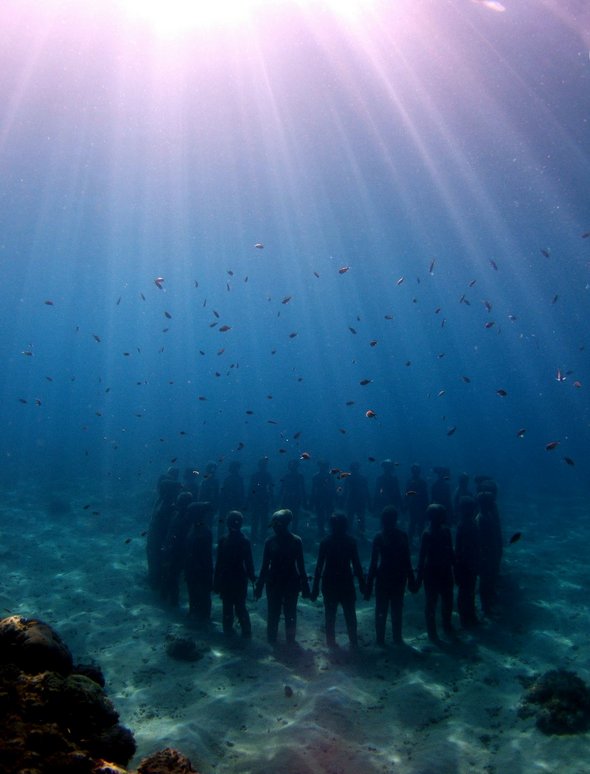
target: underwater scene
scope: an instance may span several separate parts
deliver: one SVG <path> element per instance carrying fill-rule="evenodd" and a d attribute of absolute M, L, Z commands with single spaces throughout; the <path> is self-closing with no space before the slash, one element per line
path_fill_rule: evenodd
<path fill-rule="evenodd" d="M 5 0 L 0 6 L 0 354 L 0 454 L 0 770 L 45 772 L 196 771 L 206 774 L 425 774 L 590 772 L 589 546 L 590 542 L 590 4 L 578 0 Z M 61 699 L 51 698 L 50 733 L 21 695 L 27 671 L 46 686 L 55 666 L 51 692 L 99 701 L 101 722 L 82 704 L 55 719 Z M 13 656 L 31 622 L 42 621 L 68 654 L 33 669 Z M 75 719 L 88 715 L 103 740 L 95 745 Z M 170 759 L 158 765 L 140 762 L 165 747 Z"/>

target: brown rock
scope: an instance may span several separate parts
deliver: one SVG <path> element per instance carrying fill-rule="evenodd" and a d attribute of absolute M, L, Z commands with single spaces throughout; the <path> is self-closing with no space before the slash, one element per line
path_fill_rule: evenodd
<path fill-rule="evenodd" d="M 28 673 L 35 674 L 46 671 L 51 671 L 66 675 L 71 673 L 73 664 L 71 652 L 58 634 L 47 624 L 37 619 L 28 619 L 17 615 L 0 620 L 0 663 L 14 663 Z"/>
<path fill-rule="evenodd" d="M 187 757 L 172 748 L 167 748 L 151 755 L 142 760 L 138 769 L 137 774 L 198 774 Z"/>

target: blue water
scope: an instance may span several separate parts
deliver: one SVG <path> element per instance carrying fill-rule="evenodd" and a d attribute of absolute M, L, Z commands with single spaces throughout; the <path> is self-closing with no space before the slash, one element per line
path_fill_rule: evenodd
<path fill-rule="evenodd" d="M 589 12 L 581 1 L 506 0 L 505 12 L 469 0 L 368 3 L 358 19 L 341 19 L 322 6 L 281 5 L 238 28 L 187 30 L 181 36 L 161 38 L 148 24 L 125 16 L 115 4 L 5 0 L 0 11 L 0 171 L 1 481 L 6 485 L 44 482 L 54 491 L 75 480 L 96 490 L 149 488 L 168 465 L 203 467 L 208 460 L 241 459 L 246 475 L 265 453 L 276 477 L 305 450 L 312 456 L 302 469 L 311 475 L 320 456 L 345 470 L 355 458 L 372 480 L 383 457 L 394 458 L 403 481 L 412 463 L 494 475 L 502 490 L 588 496 L 590 370 L 588 365 L 589 239 L 590 107 Z"/>

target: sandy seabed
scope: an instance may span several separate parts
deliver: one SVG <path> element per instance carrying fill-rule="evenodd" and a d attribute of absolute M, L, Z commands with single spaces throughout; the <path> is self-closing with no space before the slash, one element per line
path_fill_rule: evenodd
<path fill-rule="evenodd" d="M 228 642 L 220 632 L 221 603 L 214 598 L 212 630 L 204 634 L 187 626 L 185 597 L 182 611 L 164 611 L 145 583 L 145 539 L 151 495 L 102 501 L 75 486 L 69 492 L 3 491 L 0 507 L 0 607 L 3 615 L 38 616 L 56 628 L 69 645 L 77 662 L 98 661 L 106 676 L 108 692 L 125 725 L 133 730 L 139 748 L 134 762 L 157 749 L 172 745 L 188 755 L 199 772 L 254 774 L 374 774 L 388 772 L 403 774 L 527 774 L 535 772 L 590 773 L 590 735 L 544 736 L 532 719 L 517 715 L 523 691 L 521 679 L 556 668 L 570 669 L 590 682 L 590 612 L 588 608 L 590 527 L 586 502 L 529 500 L 501 507 L 505 536 L 521 529 L 524 538 L 505 550 L 499 620 L 483 622 L 474 634 L 462 632 L 456 618 L 457 640 L 430 645 L 424 632 L 423 593 L 406 597 L 403 647 L 380 649 L 374 645 L 373 602 L 358 601 L 360 652 L 350 655 L 341 612 L 336 625 L 340 649 L 331 653 L 324 644 L 322 603 L 300 600 L 296 649 L 272 648 L 265 643 L 265 601 L 249 602 L 253 626 L 252 643 Z M 169 658 L 166 648 L 173 637 L 192 637 L 205 652 L 199 661 L 185 662 Z M 316 548 L 312 540 L 305 558 L 309 575 L 313 573 Z M 540 514 L 552 527 L 539 530 Z"/>

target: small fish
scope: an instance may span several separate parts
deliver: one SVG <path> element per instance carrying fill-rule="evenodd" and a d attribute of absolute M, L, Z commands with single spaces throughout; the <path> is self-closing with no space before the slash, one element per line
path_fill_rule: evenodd
<path fill-rule="evenodd" d="M 18 399 L 21 404 L 27 404 L 28 402 L 27 400 L 23 398 L 20 398 Z"/>
<path fill-rule="evenodd" d="M 577 389 L 579 389 L 582 387 L 582 383 L 579 381 L 577 380 L 573 382 L 573 386 Z"/>
<path fill-rule="evenodd" d="M 346 401 L 345 405 L 347 406 L 351 406 L 354 405 L 355 401 L 351 400 L 347 401 Z"/>
<path fill-rule="evenodd" d="M 408 490 L 405 492 L 405 496 L 408 497 L 415 497 L 417 494 L 418 493 L 414 490 Z"/>
<path fill-rule="evenodd" d="M 119 296 L 116 302 L 116 306 L 119 306 L 122 299 L 122 298 L 123 297 Z"/>
<path fill-rule="evenodd" d="M 506 397 L 508 394 L 506 390 L 502 389 L 498 389 L 497 391 L 496 389 L 496 394 L 501 397 Z"/>
<path fill-rule="evenodd" d="M 47 300 L 43 303 L 46 305 L 50 306 L 54 306 L 54 302 L 51 300 Z"/>
<path fill-rule="evenodd" d="M 471 379 L 467 376 L 464 375 L 461 377 L 465 384 L 466 382 L 467 384 L 471 382 Z"/>
<path fill-rule="evenodd" d="M 475 278 L 468 283 L 468 287 L 471 288 L 473 288 L 477 282 L 477 281 Z"/>
<path fill-rule="evenodd" d="M 558 441 L 553 441 L 548 443 L 544 446 L 546 451 L 551 451 L 555 449 L 559 446 L 560 442 Z"/>
<path fill-rule="evenodd" d="M 366 419 L 367 418 L 376 418 L 377 415 L 376 414 L 373 410 L 370 409 L 365 412 Z"/>
<path fill-rule="evenodd" d="M 154 279 L 154 283 L 161 291 L 163 288 L 164 278 L 162 277 L 157 277 Z"/>
<path fill-rule="evenodd" d="M 566 463 L 567 464 L 571 466 L 575 466 L 575 463 L 572 458 L 568 457 L 569 456 L 564 456 L 563 459 Z"/>
<path fill-rule="evenodd" d="M 164 316 L 168 319 L 172 319 L 172 315 L 167 311 L 164 311 Z"/>
<path fill-rule="evenodd" d="M 282 300 L 281 304 L 288 304 L 289 302 L 292 298 L 292 296 L 288 295 L 290 296 L 285 296 Z"/>
<path fill-rule="evenodd" d="M 523 533 L 519 532 L 515 532 L 511 537 L 509 541 L 509 545 L 511 545 L 517 542 L 521 539 Z"/>
<path fill-rule="evenodd" d="M 28 357 L 32 357 L 33 355 L 33 351 L 29 349 L 30 350 L 25 350 L 21 352 L 21 354 Z"/>
<path fill-rule="evenodd" d="M 492 303 L 487 300 L 483 300 L 482 302 L 484 306 L 488 312 L 491 312 L 493 307 Z"/>
<path fill-rule="evenodd" d="M 515 322 L 518 318 L 514 315 L 509 313 L 508 318 L 511 322 Z"/>
<path fill-rule="evenodd" d="M 378 341 L 376 340 L 372 340 L 369 342 L 369 346 L 371 347 L 375 347 L 377 345 Z"/>
<path fill-rule="evenodd" d="M 556 377 L 556 381 L 561 382 L 562 382 L 566 381 L 567 377 L 567 376 L 561 373 L 560 369 L 557 369 Z"/>
<path fill-rule="evenodd" d="M 226 270 L 228 275 L 230 276 L 234 276 L 234 272 L 231 270 Z"/>
<path fill-rule="evenodd" d="M 456 426 L 451 426 L 447 431 L 446 435 L 450 437 L 451 436 L 456 432 Z"/>
<path fill-rule="evenodd" d="M 248 415 L 253 415 L 254 413 L 254 411 L 252 410 L 246 410 L 245 414 L 246 413 Z"/>
<path fill-rule="evenodd" d="M 296 440 L 301 436 L 301 431 L 294 432 L 293 439 Z"/>
<path fill-rule="evenodd" d="M 313 273 L 316 278 L 319 278 L 320 276 L 318 272 L 316 271 L 313 272 Z"/>
<path fill-rule="evenodd" d="M 376 462 L 376 458 L 372 456 L 368 456 L 367 459 L 370 463 L 372 463 Z"/>
<path fill-rule="evenodd" d="M 237 451 L 241 451 L 244 447 L 246 445 L 242 442 L 239 442 L 237 446 Z"/>
<path fill-rule="evenodd" d="M 308 452 L 305 451 L 300 454 L 300 460 L 307 460 L 311 459 L 311 454 Z"/>
<path fill-rule="evenodd" d="M 346 434 L 347 432 L 347 430 L 343 428 L 339 428 L 339 432 L 342 434 Z"/>
<path fill-rule="evenodd" d="M 523 438 L 526 433 L 526 428 L 522 428 L 517 431 L 516 436 L 519 438 Z"/>
<path fill-rule="evenodd" d="M 348 328 L 351 333 L 355 335 L 357 334 L 357 330 L 353 327 L 349 326 Z"/>
<path fill-rule="evenodd" d="M 487 329 L 489 329 L 493 327 L 495 324 L 495 322 L 493 321 L 488 321 L 484 324 L 484 328 Z"/>
<path fill-rule="evenodd" d="M 365 386 L 371 383 L 373 381 L 370 379 L 365 379 L 367 378 L 363 379 L 358 383 L 362 386 Z"/>
<path fill-rule="evenodd" d="M 552 299 L 551 304 L 554 305 L 557 301 L 559 299 L 559 295 L 557 294 L 555 294 Z"/>
<path fill-rule="evenodd" d="M 394 318 L 394 316 L 392 315 L 385 315 L 384 318 L 385 319 L 389 321 L 393 320 Z"/>
<path fill-rule="evenodd" d="M 493 259 L 489 259 L 490 264 L 492 268 L 496 271 L 498 271 L 498 266 L 496 262 Z"/>
<path fill-rule="evenodd" d="M 404 282 L 405 278 L 406 277 L 402 276 L 397 280 L 396 285 L 399 286 Z"/>
<path fill-rule="evenodd" d="M 127 538 L 124 542 L 125 545 L 128 545 L 132 540 L 132 538 Z"/>
<path fill-rule="evenodd" d="M 441 397 L 445 395 L 446 394 L 446 390 L 442 389 L 437 393 L 437 397 Z"/>
<path fill-rule="evenodd" d="M 267 424 L 278 425 L 278 421 L 270 419 L 268 421 L 267 419 Z"/>
<path fill-rule="evenodd" d="M 203 395 L 199 395 L 198 398 L 199 401 L 206 401 L 207 399 L 207 397 Z"/>
<path fill-rule="evenodd" d="M 540 248 L 540 251 L 541 253 L 544 257 L 549 258 L 551 254 L 551 251 L 549 247 L 545 247 L 547 248 Z"/>
<path fill-rule="evenodd" d="M 231 326 L 225 325 L 225 324 L 218 328 L 218 330 L 221 332 L 226 332 L 230 330 L 231 330 Z"/>
<path fill-rule="evenodd" d="M 96 335 L 97 334 L 92 334 L 92 336 L 96 342 L 100 343 L 101 341 L 101 340 L 100 336 Z"/>
<path fill-rule="evenodd" d="M 338 271 L 338 273 L 342 275 L 346 273 L 350 270 L 350 267 L 348 266 L 342 266 Z"/>
<path fill-rule="evenodd" d="M 434 271 L 435 263 L 435 259 L 433 259 L 430 264 L 429 269 L 429 274 L 433 275 Z"/>
<path fill-rule="evenodd" d="M 289 338 L 293 339 L 294 338 L 299 334 L 297 332 L 293 332 L 289 334 Z"/>

